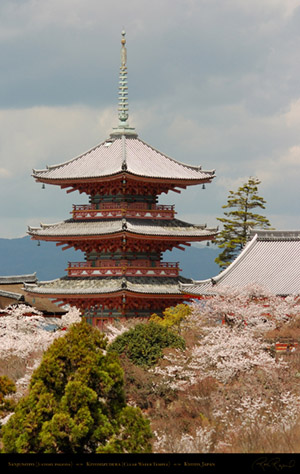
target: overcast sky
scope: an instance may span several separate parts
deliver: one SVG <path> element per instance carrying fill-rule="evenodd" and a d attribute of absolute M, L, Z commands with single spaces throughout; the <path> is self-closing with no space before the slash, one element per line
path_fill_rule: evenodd
<path fill-rule="evenodd" d="M 121 30 L 127 31 L 130 125 L 135 126 L 140 138 L 166 154 L 180 161 L 216 170 L 217 177 L 204 190 L 198 185 L 179 194 L 171 193 L 161 199 L 162 203 L 176 204 L 178 218 L 199 224 L 218 225 L 216 217 L 222 217 L 229 190 L 235 190 L 251 176 L 261 179 L 260 193 L 267 201 L 265 214 L 276 229 L 299 229 L 300 169 L 300 0 L 107 0 L 0 0 L 0 212 L 1 218 L 0 237 L 12 238 L 26 235 L 27 225 L 56 222 L 68 218 L 73 204 L 87 203 L 87 196 L 75 193 L 67 194 L 57 186 L 46 186 L 45 191 L 31 176 L 32 168 L 39 169 L 71 159 L 103 141 L 118 122 L 117 110 Z"/>

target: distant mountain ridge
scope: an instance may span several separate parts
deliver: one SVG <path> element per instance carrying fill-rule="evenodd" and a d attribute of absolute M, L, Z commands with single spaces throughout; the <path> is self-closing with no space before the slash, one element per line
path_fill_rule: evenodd
<path fill-rule="evenodd" d="M 84 253 L 70 249 L 64 251 L 51 242 L 41 242 L 39 247 L 37 241 L 32 241 L 28 235 L 27 237 L 12 239 L 0 239 L 0 275 L 4 276 L 36 273 L 39 280 L 50 280 L 64 276 L 69 261 L 84 261 Z M 176 249 L 164 253 L 164 261 L 180 261 L 181 275 L 185 277 L 200 280 L 213 277 L 218 274 L 220 270 L 218 265 L 213 261 L 219 253 L 218 248 L 214 246 L 206 247 L 196 247 L 192 246 L 183 251 Z"/>

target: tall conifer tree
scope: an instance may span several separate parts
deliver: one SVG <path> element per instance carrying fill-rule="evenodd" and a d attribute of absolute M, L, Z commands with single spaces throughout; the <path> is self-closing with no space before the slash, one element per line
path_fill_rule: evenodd
<path fill-rule="evenodd" d="M 224 212 L 224 217 L 216 219 L 223 223 L 223 228 L 215 240 L 218 245 L 223 250 L 215 260 L 215 261 L 221 268 L 225 268 L 231 263 L 241 250 L 247 241 L 247 236 L 249 229 L 253 229 L 257 228 L 264 229 L 270 227 L 270 222 L 266 217 L 254 212 L 256 208 L 265 209 L 266 202 L 263 197 L 258 195 L 258 186 L 261 182 L 259 179 L 250 177 L 247 182 L 242 185 L 236 192 L 229 190 L 228 202 L 222 208 L 229 210 Z"/>

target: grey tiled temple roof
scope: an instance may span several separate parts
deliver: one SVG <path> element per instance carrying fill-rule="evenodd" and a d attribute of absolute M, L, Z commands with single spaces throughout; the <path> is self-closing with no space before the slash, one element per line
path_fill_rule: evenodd
<path fill-rule="evenodd" d="M 0 276 L 0 298 L 5 298 L 11 300 L 10 304 L 15 304 L 18 302 L 23 302 L 28 305 L 34 307 L 45 314 L 62 314 L 66 312 L 66 310 L 60 308 L 55 305 L 47 298 L 41 298 L 39 297 L 33 298 L 25 293 L 24 289 L 24 285 L 29 284 L 37 284 L 37 280 L 36 273 L 31 274 L 22 275 L 4 276 Z M 4 309 L 8 303 L 7 301 L 0 301 L 0 308 Z"/>
<path fill-rule="evenodd" d="M 204 225 L 194 225 L 177 219 L 169 220 L 118 219 L 87 220 L 83 221 L 69 219 L 55 224 L 43 224 L 39 227 L 28 227 L 28 233 L 33 236 L 41 237 L 50 237 L 85 236 L 113 234 L 125 231 L 135 234 L 154 236 L 202 237 L 216 235 L 217 229 L 208 228 Z"/>
<path fill-rule="evenodd" d="M 252 231 L 250 235 L 251 240 L 247 244 L 238 257 L 233 261 L 229 267 L 213 278 L 199 281 L 194 280 L 192 284 L 182 284 L 181 289 L 183 293 L 197 296 L 214 294 L 216 288 L 229 287 L 241 288 L 249 284 L 255 283 L 263 286 L 273 294 L 285 296 L 292 294 L 300 294 L 300 231 L 275 231 L 267 230 L 265 231 Z"/>
<path fill-rule="evenodd" d="M 112 176 L 124 172 L 124 166 L 128 173 L 137 176 L 144 177 L 183 180 L 191 180 L 212 179 L 215 175 L 215 170 L 205 171 L 201 169 L 201 166 L 193 166 L 182 163 L 175 160 L 158 151 L 138 138 L 130 138 L 123 135 L 113 139 L 108 139 L 85 153 L 69 161 L 48 167 L 42 170 L 33 170 L 33 176 L 38 179 L 49 180 L 60 180 L 98 178 Z"/>
<path fill-rule="evenodd" d="M 19 275 L 7 276 L 0 276 L 0 284 L 4 285 L 22 283 L 26 282 L 31 283 L 33 283 L 37 281 L 36 273 L 32 273 L 34 274 Z"/>
<path fill-rule="evenodd" d="M 129 277 L 77 278 L 72 278 L 64 277 L 64 278 L 43 282 L 39 282 L 36 284 L 25 284 L 26 291 L 46 295 L 54 294 L 58 296 L 61 294 L 70 295 L 107 294 L 127 290 L 134 293 L 151 294 L 181 294 L 178 282 L 185 283 L 192 281 L 181 277 L 174 278 L 170 277 L 155 278 L 147 277 Z"/>
<path fill-rule="evenodd" d="M 3 297 L 18 301 L 24 299 L 24 295 L 19 293 L 6 291 L 5 290 L 1 290 L 1 287 L 0 290 L 0 297 Z"/>

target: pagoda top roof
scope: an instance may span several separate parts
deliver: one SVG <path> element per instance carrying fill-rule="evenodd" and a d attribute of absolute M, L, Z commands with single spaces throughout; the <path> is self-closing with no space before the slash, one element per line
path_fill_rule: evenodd
<path fill-rule="evenodd" d="M 128 95 L 126 34 L 123 29 L 121 43 L 121 61 L 119 83 L 119 126 L 113 129 L 109 138 L 82 154 L 68 161 L 47 167 L 41 170 L 33 169 L 33 177 L 38 181 L 51 184 L 57 184 L 63 187 L 73 186 L 76 190 L 82 183 L 118 177 L 122 178 L 127 177 L 134 179 L 143 178 L 152 181 L 160 180 L 177 182 L 179 187 L 184 183 L 184 187 L 188 185 L 209 182 L 215 177 L 215 170 L 205 171 L 199 166 L 194 166 L 182 163 L 160 152 L 139 138 L 134 128 L 130 127 L 128 122 L 129 116 Z"/>
<path fill-rule="evenodd" d="M 272 294 L 283 296 L 295 294 L 300 294 L 300 231 L 290 231 L 259 230 L 251 232 L 249 236 L 250 240 L 236 259 L 223 271 L 218 275 L 211 279 L 196 281 L 195 279 L 192 284 L 185 284 L 181 285 L 182 292 L 191 295 L 199 296 L 212 295 L 219 289 L 227 287 L 241 288 L 250 284 L 257 284 L 262 286 Z"/>
<path fill-rule="evenodd" d="M 111 137 L 83 154 L 68 161 L 56 165 L 50 166 L 42 170 L 33 169 L 33 175 L 38 181 L 59 183 L 59 181 L 94 179 L 126 174 L 135 176 L 156 179 L 197 181 L 195 182 L 208 181 L 215 177 L 215 170 L 207 171 L 202 170 L 201 166 L 193 166 L 185 164 L 175 160 L 160 152 L 137 137 L 132 137 L 122 133 L 122 135 Z"/>

